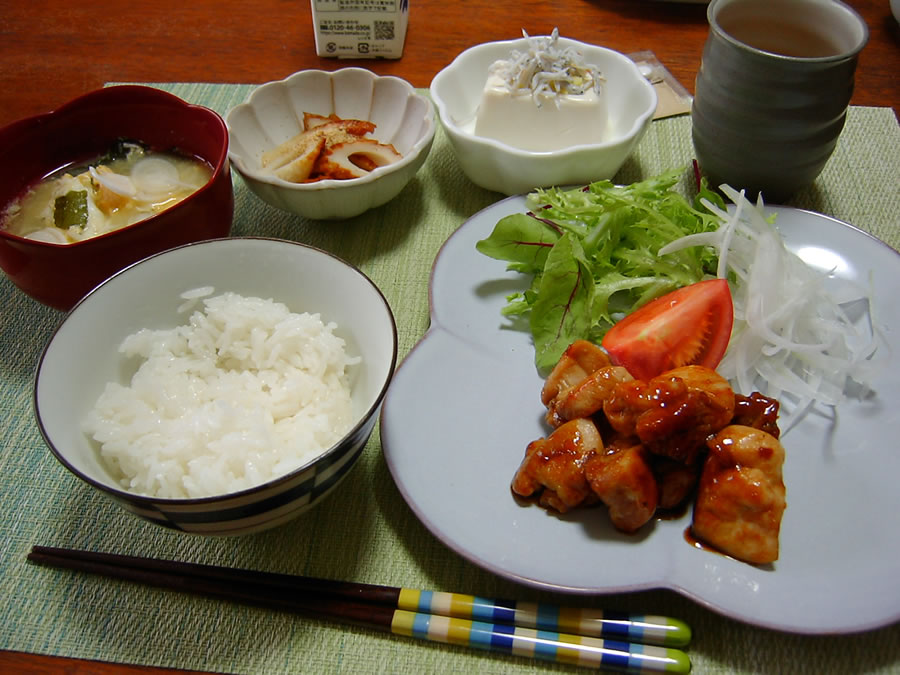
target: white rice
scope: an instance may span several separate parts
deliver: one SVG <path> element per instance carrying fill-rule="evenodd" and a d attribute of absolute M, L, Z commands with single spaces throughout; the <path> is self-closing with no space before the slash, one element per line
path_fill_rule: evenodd
<path fill-rule="evenodd" d="M 144 359 L 128 386 L 109 382 L 85 421 L 84 430 L 101 444 L 101 456 L 124 490 L 164 498 L 194 498 L 234 492 L 265 482 L 304 465 L 336 443 L 353 424 L 348 368 L 361 360 L 346 356 L 344 340 L 334 334 L 335 323 L 324 324 L 318 314 L 291 313 L 285 305 L 273 301 L 227 293 L 201 299 L 214 289 L 204 288 L 182 294 L 186 307 L 198 303 L 187 324 L 168 330 L 143 329 L 125 339 L 118 350 L 127 356 Z"/>

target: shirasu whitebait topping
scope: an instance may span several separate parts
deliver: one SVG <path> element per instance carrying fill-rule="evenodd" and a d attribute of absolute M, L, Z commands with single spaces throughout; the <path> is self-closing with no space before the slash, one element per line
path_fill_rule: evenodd
<path fill-rule="evenodd" d="M 582 55 L 571 47 L 561 47 L 557 45 L 559 37 L 558 29 L 554 28 L 549 38 L 531 38 L 523 29 L 523 37 L 528 38 L 529 46 L 527 51 L 512 50 L 509 59 L 495 62 L 489 70 L 489 75 L 496 76 L 503 80 L 511 93 L 529 93 L 537 106 L 541 106 L 544 99 L 570 95 L 581 95 L 592 90 L 599 96 L 604 78 L 598 70 L 584 62 Z"/>

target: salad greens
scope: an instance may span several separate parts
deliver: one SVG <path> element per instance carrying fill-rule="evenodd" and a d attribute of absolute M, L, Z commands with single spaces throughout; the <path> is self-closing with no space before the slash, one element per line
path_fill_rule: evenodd
<path fill-rule="evenodd" d="M 500 220 L 489 237 L 476 243 L 479 253 L 510 263 L 507 269 L 534 276 L 528 290 L 510 295 L 502 312 L 506 316 L 527 316 L 536 348 L 535 364 L 540 370 L 552 367 L 572 341 L 581 338 L 598 342 L 617 320 L 651 300 L 673 290 L 716 274 L 717 254 L 711 247 L 687 248 L 659 257 L 659 248 L 686 235 L 718 230 L 722 219 L 700 203 L 703 198 L 724 208 L 723 200 L 702 182 L 693 204 L 673 189 L 683 171 L 673 170 L 629 186 L 617 186 L 607 180 L 596 182 L 584 188 L 536 190 L 525 199 L 530 212 L 511 215 Z"/>

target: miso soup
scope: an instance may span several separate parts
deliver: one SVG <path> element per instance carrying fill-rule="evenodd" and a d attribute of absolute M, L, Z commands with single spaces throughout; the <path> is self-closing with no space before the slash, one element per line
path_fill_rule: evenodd
<path fill-rule="evenodd" d="M 85 164 L 66 167 L 46 177 L 7 208 L 0 218 L 0 227 L 17 236 L 58 244 L 68 244 L 104 234 L 141 221 L 175 205 L 208 183 L 212 175 L 212 167 L 197 158 L 177 154 L 152 151 L 137 143 L 121 142 L 106 155 Z"/>

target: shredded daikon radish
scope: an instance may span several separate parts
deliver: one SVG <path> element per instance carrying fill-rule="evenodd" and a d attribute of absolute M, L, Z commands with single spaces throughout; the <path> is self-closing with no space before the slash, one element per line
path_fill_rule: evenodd
<path fill-rule="evenodd" d="M 761 198 L 755 206 L 743 194 L 723 185 L 722 190 L 735 206 L 730 212 L 722 210 L 707 200 L 703 204 L 722 219 L 722 226 L 715 232 L 686 236 L 660 249 L 660 255 L 697 245 L 714 247 L 719 255 L 718 276 L 730 280 L 734 305 L 734 325 L 728 349 L 717 369 L 739 392 L 757 391 L 780 400 L 787 430 L 816 403 L 834 407 L 850 394 L 863 398 L 870 390 L 868 382 L 876 367 L 872 359 L 878 346 L 877 332 L 871 313 L 873 308 L 871 289 L 852 288 L 853 293 L 842 297 L 840 303 L 826 287 L 828 274 L 810 266 L 786 247 L 776 228 L 765 216 Z M 856 311 L 855 319 L 849 314 L 850 307 Z M 845 286 L 855 286 L 849 279 Z"/>

